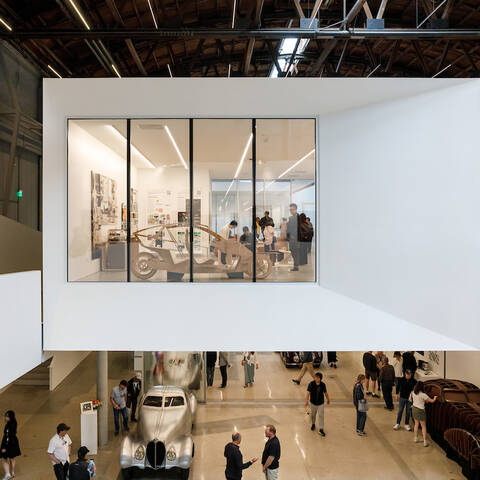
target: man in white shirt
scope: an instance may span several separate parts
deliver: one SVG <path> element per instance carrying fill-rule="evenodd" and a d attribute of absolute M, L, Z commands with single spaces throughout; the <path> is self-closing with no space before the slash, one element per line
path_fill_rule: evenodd
<path fill-rule="evenodd" d="M 127 393 L 127 385 L 128 385 L 126 380 L 122 380 L 119 385 L 113 388 L 110 396 L 110 400 L 113 408 L 115 431 L 116 437 L 119 433 L 119 417 L 121 413 L 123 420 L 123 426 L 125 431 L 129 431 L 128 422 L 128 418 L 126 405 Z"/>
<path fill-rule="evenodd" d="M 231 235 L 231 231 L 237 227 L 238 223 L 234 220 L 231 221 L 231 222 L 223 227 L 220 232 L 220 236 L 224 239 L 228 240 L 229 239 Z M 219 263 L 225 264 L 226 262 L 226 254 L 221 252 L 222 251 L 218 250 L 218 263 L 221 264 Z"/>
<path fill-rule="evenodd" d="M 48 456 L 52 462 L 55 475 L 57 480 L 66 480 L 69 467 L 69 458 L 72 442 L 67 432 L 71 429 L 64 423 L 60 423 L 57 427 L 57 434 L 51 438 L 47 451 Z"/>

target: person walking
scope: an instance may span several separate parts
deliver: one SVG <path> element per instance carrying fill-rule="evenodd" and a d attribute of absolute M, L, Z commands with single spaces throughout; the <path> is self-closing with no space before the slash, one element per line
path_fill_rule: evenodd
<path fill-rule="evenodd" d="M 376 393 L 377 371 L 377 362 L 375 357 L 372 351 L 369 351 L 363 354 L 363 365 L 365 369 L 366 387 L 366 396 L 371 395 L 376 398 L 380 398 Z M 372 382 L 372 392 L 369 391 L 370 379 Z"/>
<path fill-rule="evenodd" d="M 225 476 L 227 480 L 241 480 L 243 472 L 259 459 L 253 458 L 249 461 L 243 464 L 243 456 L 239 448 L 242 438 L 240 432 L 232 433 L 232 441 L 225 446 L 224 453 L 224 457 L 227 459 L 226 462 Z"/>
<path fill-rule="evenodd" d="M 110 400 L 113 407 L 114 420 L 115 430 L 115 436 L 119 435 L 119 417 L 121 413 L 123 420 L 123 426 L 125 431 L 129 431 L 128 422 L 128 418 L 126 405 L 127 387 L 127 380 L 122 380 L 119 385 L 113 388 L 110 396 Z"/>
<path fill-rule="evenodd" d="M 214 352 L 206 352 L 206 365 L 207 383 L 207 387 L 212 387 L 214 382 L 215 364 L 216 366 L 217 358 L 217 353 L 216 351 Z"/>
<path fill-rule="evenodd" d="M 50 440 L 47 450 L 47 454 L 52 463 L 55 476 L 57 480 L 66 480 L 67 478 L 69 467 L 69 458 L 71 450 L 71 446 L 72 442 L 68 434 L 70 427 L 64 423 L 60 423 L 57 427 L 57 432 Z"/>
<path fill-rule="evenodd" d="M 399 403 L 398 409 L 397 420 L 393 430 L 399 430 L 404 410 L 406 411 L 405 416 L 405 428 L 407 431 L 411 431 L 410 422 L 411 411 L 411 407 L 410 396 L 417 381 L 414 379 L 410 370 L 406 370 L 404 376 L 400 378 L 397 384 L 396 391 L 396 398 Z"/>
<path fill-rule="evenodd" d="M 21 453 L 17 436 L 17 423 L 14 411 L 10 410 L 4 414 L 5 425 L 3 437 L 1 442 L 0 451 L 0 455 L 5 473 L 4 480 L 6 480 L 15 477 L 15 470 L 16 462 L 15 458 L 21 455 Z"/>
<path fill-rule="evenodd" d="M 312 425 L 310 430 L 314 431 L 316 427 L 316 419 L 318 414 L 318 423 L 319 429 L 318 433 L 325 438 L 324 425 L 324 411 L 325 397 L 327 400 L 327 404 L 331 404 L 325 383 L 322 380 L 323 376 L 321 372 L 316 372 L 314 380 L 310 382 L 307 388 L 306 407 L 310 406 L 310 412 Z"/>
<path fill-rule="evenodd" d="M 364 391 L 364 385 L 366 378 L 364 374 L 359 374 L 355 383 L 353 391 L 353 402 L 355 406 L 356 412 L 356 433 L 361 436 L 365 436 L 366 434 L 364 430 L 367 418 L 368 403 Z"/>
<path fill-rule="evenodd" d="M 379 378 L 380 383 L 382 390 L 383 397 L 385 402 L 385 408 L 388 410 L 394 410 L 393 399 L 392 394 L 395 378 L 395 371 L 393 366 L 389 364 L 389 359 L 385 355 L 383 358 L 383 365 L 380 371 Z"/>
<path fill-rule="evenodd" d="M 279 461 L 281 454 L 281 449 L 279 440 L 276 434 L 276 427 L 270 424 L 265 427 L 265 435 L 267 439 L 262 456 L 262 470 L 265 475 L 266 480 L 278 480 L 279 465 Z"/>
<path fill-rule="evenodd" d="M 229 362 L 228 356 L 228 352 L 219 352 L 219 363 L 222 380 L 222 382 L 219 388 L 225 388 L 227 385 L 228 376 L 227 373 L 227 369 L 231 366 Z"/>
<path fill-rule="evenodd" d="M 244 388 L 251 386 L 253 386 L 255 374 L 255 370 L 259 368 L 257 360 L 256 353 L 254 352 L 243 352 L 243 358 L 241 364 L 244 368 L 244 372 L 245 380 Z"/>
<path fill-rule="evenodd" d="M 86 446 L 81 446 L 78 450 L 78 456 L 77 460 L 70 465 L 69 470 L 69 480 L 89 480 L 95 476 L 96 467 L 93 460 L 87 460 L 86 455 L 90 452 Z"/>
<path fill-rule="evenodd" d="M 142 388 L 142 376 L 140 372 L 136 372 L 133 378 L 130 379 L 127 384 L 127 407 L 131 409 L 131 413 L 130 417 L 132 422 L 137 422 L 136 415 L 136 411 L 138 402 L 138 398 L 141 392 Z"/>
<path fill-rule="evenodd" d="M 437 399 L 436 395 L 432 400 L 424 391 L 424 384 L 422 381 L 418 381 L 415 385 L 413 390 L 409 397 L 412 404 L 412 412 L 415 423 L 414 428 L 414 442 L 418 443 L 418 428 L 421 426 L 423 437 L 423 441 L 424 447 L 430 446 L 427 440 L 426 416 L 425 407 L 425 403 L 434 403 Z"/>
<path fill-rule="evenodd" d="M 301 370 L 297 379 L 292 379 L 292 382 L 300 386 L 301 381 L 303 377 L 307 371 L 311 375 L 312 379 L 315 379 L 315 374 L 313 366 L 313 352 L 307 352 L 303 352 L 301 359 L 302 359 L 302 366 Z"/>
<path fill-rule="evenodd" d="M 395 371 L 395 386 L 397 389 L 398 383 L 403 376 L 403 360 L 400 351 L 395 351 L 394 354 L 394 359 L 392 363 L 393 366 Z"/>

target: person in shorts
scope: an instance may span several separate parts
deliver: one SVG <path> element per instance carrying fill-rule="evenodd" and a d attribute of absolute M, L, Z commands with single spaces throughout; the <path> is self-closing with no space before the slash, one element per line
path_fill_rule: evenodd
<path fill-rule="evenodd" d="M 423 437 L 423 441 L 425 448 L 429 445 L 427 441 L 426 415 L 425 406 L 426 403 L 434 403 L 437 399 L 436 395 L 432 400 L 424 391 L 424 384 L 422 381 L 418 381 L 415 386 L 410 396 L 410 400 L 412 404 L 412 414 L 415 422 L 414 429 L 414 442 L 418 443 L 418 431 L 419 425 L 421 425 Z"/>
<path fill-rule="evenodd" d="M 377 370 L 377 361 L 375 356 L 374 356 L 372 351 L 367 351 L 363 356 L 363 365 L 365 369 L 366 387 L 366 395 L 370 395 L 376 398 L 381 398 L 376 393 L 376 384 L 378 375 Z M 372 392 L 369 391 L 370 379 L 372 383 Z"/>

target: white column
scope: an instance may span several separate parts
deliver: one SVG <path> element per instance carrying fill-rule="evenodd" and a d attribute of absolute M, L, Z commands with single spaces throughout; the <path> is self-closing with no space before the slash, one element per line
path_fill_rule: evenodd
<path fill-rule="evenodd" d="M 108 385 L 108 351 L 97 351 L 97 399 L 101 401 L 102 405 L 98 410 L 98 434 L 99 446 L 101 447 L 106 445 L 108 441 L 108 413 L 110 407 Z"/>

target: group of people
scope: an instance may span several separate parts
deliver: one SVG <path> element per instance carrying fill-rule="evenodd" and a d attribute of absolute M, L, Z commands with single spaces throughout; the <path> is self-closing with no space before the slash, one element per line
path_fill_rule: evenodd
<path fill-rule="evenodd" d="M 288 242 L 288 247 L 293 259 L 294 264 L 291 271 L 298 271 L 300 266 L 308 264 L 308 255 L 311 251 L 314 234 L 314 228 L 310 218 L 303 213 L 298 213 L 298 205 L 292 202 L 289 206 L 290 215 L 288 219 L 283 217 L 280 226 L 280 236 L 278 240 L 275 233 L 275 223 L 271 216 L 269 211 L 265 211 L 262 218 L 256 216 L 255 235 L 257 239 L 263 239 L 264 252 L 272 252 L 276 251 L 276 243 L 279 240 Z M 253 245 L 253 237 L 248 226 L 244 226 L 239 241 L 251 250 Z M 225 239 L 232 238 L 232 232 L 238 225 L 237 220 L 232 220 L 221 229 L 220 236 Z M 225 258 L 223 258 L 221 252 L 218 252 L 218 262 L 225 263 Z"/>
<path fill-rule="evenodd" d="M 368 405 L 367 396 L 381 398 L 376 392 L 377 379 L 385 402 L 385 409 L 394 411 L 393 398 L 393 390 L 395 386 L 398 405 L 398 411 L 394 430 L 400 430 L 403 414 L 405 410 L 405 430 L 411 431 L 410 420 L 411 415 L 414 420 L 414 443 L 418 442 L 418 431 L 421 427 L 424 447 L 428 447 L 425 404 L 437 401 L 437 396 L 431 398 L 424 392 L 424 382 L 415 380 L 415 373 L 417 369 L 417 363 L 413 351 L 407 351 L 402 354 L 398 351 L 394 352 L 394 359 L 391 366 L 388 357 L 380 350 L 374 355 L 372 351 L 367 351 L 363 356 L 363 365 L 366 373 L 359 374 L 355 383 L 353 391 L 353 402 L 355 406 L 357 416 L 356 427 L 357 434 L 361 436 L 366 435 L 364 430 L 367 418 Z M 369 390 L 371 381 L 372 391 Z"/>
<path fill-rule="evenodd" d="M 261 458 L 262 470 L 265 476 L 266 480 L 278 480 L 279 464 L 281 453 L 280 441 L 276 435 L 276 427 L 270 424 L 265 427 L 265 437 L 267 438 Z M 238 432 L 232 433 L 232 441 L 225 446 L 224 453 L 226 460 L 225 476 L 227 480 L 241 480 L 243 471 L 248 468 L 259 459 L 255 457 L 249 461 L 244 463 L 242 454 L 240 450 L 240 444 L 243 436 Z"/>
<path fill-rule="evenodd" d="M 128 420 L 128 412 L 130 409 L 130 422 L 137 422 L 136 413 L 138 402 L 138 398 L 142 390 L 142 378 L 140 372 L 136 372 L 132 378 L 128 382 L 125 380 L 121 380 L 119 384 L 112 389 L 110 397 L 110 401 L 113 408 L 115 432 L 116 437 L 118 435 L 120 429 L 119 420 L 120 414 L 122 417 L 124 430 L 128 432 L 129 431 Z"/>
<path fill-rule="evenodd" d="M 215 367 L 218 361 L 222 381 L 221 381 L 220 389 L 226 388 L 228 380 L 228 370 L 226 370 L 232 366 L 229 360 L 229 352 L 206 352 L 206 365 L 207 387 L 212 387 L 214 382 Z M 242 355 L 241 365 L 244 371 L 244 388 L 252 387 L 255 379 L 255 372 L 259 367 L 257 359 L 256 352 L 252 351 L 248 352 L 243 352 Z"/>

